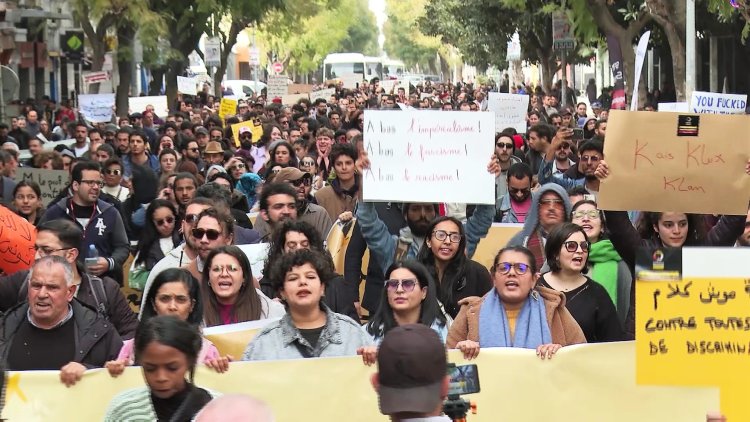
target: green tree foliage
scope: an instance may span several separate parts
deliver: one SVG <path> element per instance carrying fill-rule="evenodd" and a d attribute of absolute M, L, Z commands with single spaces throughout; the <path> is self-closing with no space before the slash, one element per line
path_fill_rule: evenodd
<path fill-rule="evenodd" d="M 427 0 L 414 0 L 410 1 L 394 0 L 386 0 L 386 7 L 387 19 L 384 25 L 385 42 L 384 48 L 388 56 L 403 60 L 408 67 L 413 68 L 419 66 L 421 71 L 428 70 L 433 73 L 448 72 L 446 68 L 440 69 L 440 64 L 445 65 L 449 56 L 446 45 L 440 41 L 439 37 L 426 35 L 421 30 L 418 21 L 425 11 Z M 442 58 L 438 64 L 438 54 Z"/>

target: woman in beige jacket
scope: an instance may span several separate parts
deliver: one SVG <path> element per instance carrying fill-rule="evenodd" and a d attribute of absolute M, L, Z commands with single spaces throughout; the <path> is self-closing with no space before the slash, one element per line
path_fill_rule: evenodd
<path fill-rule="evenodd" d="M 482 297 L 468 297 L 459 302 L 462 307 L 448 333 L 447 347 L 461 350 L 467 359 L 473 359 L 478 355 L 480 347 L 512 347 L 536 349 L 538 356 L 543 359 L 552 357 L 561 347 L 574 344 L 587 343 L 582 331 L 565 306 L 565 297 L 562 293 L 543 287 L 535 287 L 535 281 L 538 276 L 533 255 L 529 250 L 523 247 L 507 247 L 498 252 L 491 269 L 495 288 Z"/>

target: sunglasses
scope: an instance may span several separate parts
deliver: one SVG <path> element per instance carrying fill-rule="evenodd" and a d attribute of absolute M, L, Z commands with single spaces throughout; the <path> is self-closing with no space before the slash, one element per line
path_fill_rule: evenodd
<path fill-rule="evenodd" d="M 198 215 L 199 214 L 186 214 L 184 218 L 184 221 L 189 224 L 192 224 L 196 222 Z"/>
<path fill-rule="evenodd" d="M 212 229 L 202 229 L 194 228 L 192 232 L 193 237 L 199 240 L 203 239 L 204 235 L 209 241 L 217 240 L 222 233 L 219 231 Z"/>
<path fill-rule="evenodd" d="M 575 241 L 564 241 L 563 245 L 567 251 L 572 253 L 577 251 L 579 246 L 583 252 L 589 252 L 590 242 L 586 241 L 577 242 Z"/>
<path fill-rule="evenodd" d="M 516 274 L 520 275 L 524 275 L 529 271 L 530 267 L 528 264 L 523 263 L 519 263 L 499 262 L 496 267 L 496 271 L 504 275 L 510 274 L 511 267 L 515 272 Z"/>
<path fill-rule="evenodd" d="M 545 200 L 540 200 L 539 204 L 543 206 L 552 207 L 563 206 L 564 203 L 563 200 L 557 199 L 543 199 Z"/>
<path fill-rule="evenodd" d="M 165 224 L 173 224 L 174 222 L 174 217 L 165 217 L 167 218 L 155 220 L 155 222 L 157 226 L 161 226 Z"/>
<path fill-rule="evenodd" d="M 300 166 L 308 166 L 306 167 L 314 166 L 315 164 L 315 162 L 311 161 L 301 161 L 300 164 Z"/>
<path fill-rule="evenodd" d="M 394 279 L 390 279 L 385 281 L 385 285 L 388 291 L 395 292 L 401 288 L 404 292 L 409 292 L 413 291 L 418 283 L 417 279 L 406 279 L 400 280 Z"/>
<path fill-rule="evenodd" d="M 306 186 L 310 186 L 311 182 L 310 178 L 304 177 L 301 178 L 296 180 L 290 181 L 291 184 L 296 187 L 299 187 L 303 185 Z"/>
<path fill-rule="evenodd" d="M 526 194 L 530 193 L 531 189 L 529 188 L 524 188 L 520 189 L 511 187 L 509 187 L 509 193 L 512 195 L 516 195 L 521 193 Z"/>
<path fill-rule="evenodd" d="M 232 171 L 240 169 L 245 169 L 245 164 L 239 163 L 229 168 L 230 171 Z"/>
<path fill-rule="evenodd" d="M 501 149 L 505 148 L 506 149 L 513 149 L 513 145 L 514 146 L 512 143 L 508 143 L 498 142 L 497 144 L 496 142 L 496 147 Z"/>
<path fill-rule="evenodd" d="M 597 220 L 600 218 L 599 211 L 597 210 L 586 210 L 584 211 L 576 211 L 572 213 L 572 218 L 575 219 L 584 219 L 582 218 L 587 217 L 591 220 Z"/>
<path fill-rule="evenodd" d="M 122 170 L 118 169 L 106 169 L 105 172 L 105 174 L 109 175 L 113 175 L 118 176 L 122 174 Z"/>

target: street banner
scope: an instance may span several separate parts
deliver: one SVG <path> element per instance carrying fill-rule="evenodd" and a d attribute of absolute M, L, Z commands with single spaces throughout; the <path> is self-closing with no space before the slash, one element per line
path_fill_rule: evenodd
<path fill-rule="evenodd" d="M 612 175 L 602 181 L 598 199 L 600 208 L 608 210 L 634 210 L 664 212 L 675 211 L 700 214 L 746 214 L 750 197 L 750 177 L 744 171 L 750 149 L 750 138 L 725 135 L 736 133 L 750 133 L 750 121 L 745 116 L 677 114 L 673 113 L 629 112 L 615 110 L 610 113 L 604 153 Z"/>
<path fill-rule="evenodd" d="M 495 177 L 486 171 L 486 165 L 494 152 L 495 117 L 493 113 L 483 112 L 407 111 L 402 112 L 371 110 L 364 110 L 364 146 L 372 166 L 363 175 L 363 193 L 365 201 L 436 202 L 450 202 L 480 204 L 495 204 Z"/>

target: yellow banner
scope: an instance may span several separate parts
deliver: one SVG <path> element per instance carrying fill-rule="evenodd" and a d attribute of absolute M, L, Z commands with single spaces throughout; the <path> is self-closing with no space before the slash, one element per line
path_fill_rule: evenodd
<path fill-rule="evenodd" d="M 229 116 L 233 116 L 237 113 L 237 109 L 238 101 L 235 99 L 226 98 L 222 98 L 220 104 L 219 112 L 219 116 L 224 119 Z"/>
<path fill-rule="evenodd" d="M 718 389 L 712 388 L 662 387 L 638 387 L 635 381 L 634 342 L 565 347 L 550 361 L 540 361 L 531 350 L 505 349 L 483 349 L 477 361 L 482 392 L 464 397 L 477 404 L 478 415 L 469 415 L 468 421 L 606 421 L 610 422 L 655 421 L 703 422 L 707 411 L 719 409 Z M 200 367 L 195 380 L 198 385 L 224 393 L 247 393 L 267 401 L 279 421 L 383 421 L 384 417 L 379 414 L 376 395 L 368 381 L 375 367 L 365 367 L 357 357 L 241 363 L 234 363 L 226 374 L 217 374 Z M 144 385 L 140 368 L 128 368 L 122 376 L 112 380 L 105 370 L 89 371 L 76 386 L 67 389 L 60 381 L 56 371 L 15 372 L 10 374 L 11 382 L 6 392 L 7 402 L 2 416 L 10 421 L 97 421 L 101 419 L 112 397 L 123 390 Z M 466 363 L 453 351 L 449 357 L 457 364 Z"/>
<path fill-rule="evenodd" d="M 750 376 L 750 279 L 685 278 L 680 281 L 637 281 L 636 291 L 637 317 L 636 339 L 637 377 L 638 384 L 667 385 L 714 385 L 722 387 L 722 409 L 731 421 L 750 421 L 750 409 L 746 398 L 737 393 L 746 390 L 746 381 Z"/>

